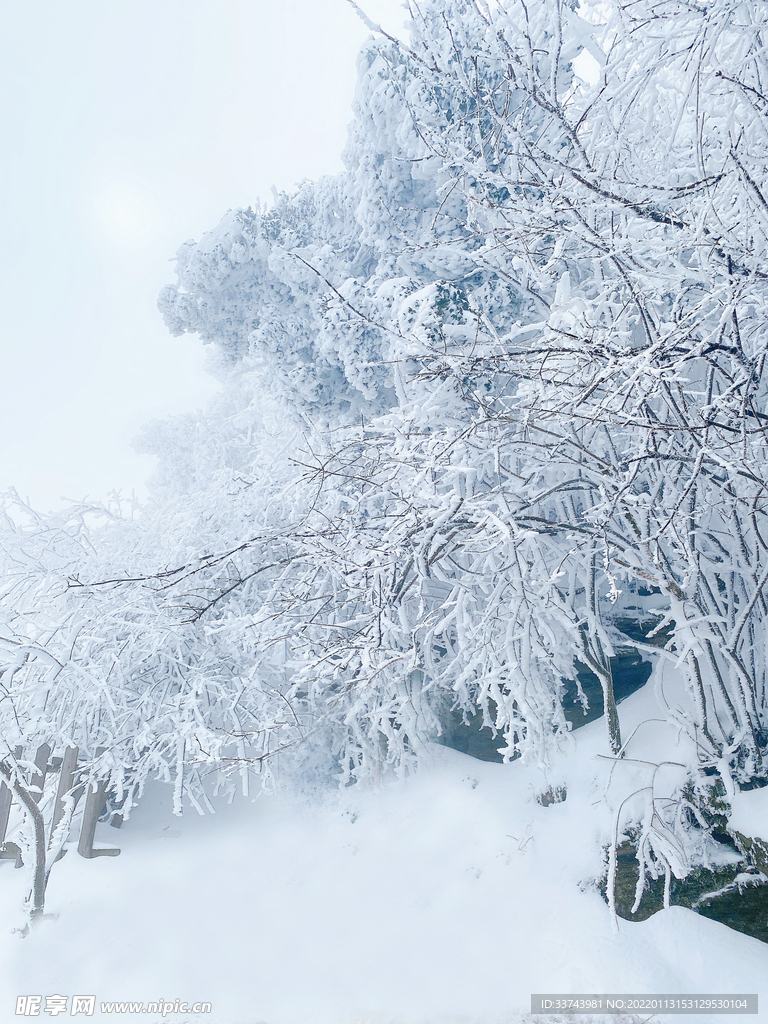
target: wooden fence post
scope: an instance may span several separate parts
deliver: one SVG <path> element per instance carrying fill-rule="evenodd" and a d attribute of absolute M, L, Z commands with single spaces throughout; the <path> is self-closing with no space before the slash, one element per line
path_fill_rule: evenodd
<path fill-rule="evenodd" d="M 107 789 L 106 782 L 102 781 L 95 785 L 87 784 L 86 799 L 78 847 L 78 853 L 85 858 L 90 859 L 101 856 L 117 856 L 122 852 L 118 849 L 93 849 L 96 825 L 106 803 Z M 97 756 L 103 752 L 104 748 L 98 748 Z"/>
<path fill-rule="evenodd" d="M 30 784 L 30 788 L 39 788 L 40 794 L 32 794 L 35 803 L 39 803 L 41 799 L 43 792 L 45 780 L 48 769 L 51 747 L 47 744 L 42 744 L 37 750 L 34 763 L 38 770 L 31 778 Z"/>
<path fill-rule="evenodd" d="M 75 782 L 75 773 L 77 765 L 78 753 L 78 747 L 66 747 L 60 769 L 60 775 L 51 827 L 51 839 L 65 812 L 64 797 L 73 789 Z"/>
<path fill-rule="evenodd" d="M 49 849 L 58 825 L 64 816 L 65 810 L 64 799 L 74 786 L 78 755 L 78 747 L 66 747 L 60 766 L 60 774 L 49 836 Z M 56 858 L 57 861 L 65 855 L 66 850 L 63 845 Z M 76 804 L 80 794 L 73 796 Z"/>
<path fill-rule="evenodd" d="M 9 786 L 3 780 L 0 784 L 0 859 L 16 859 L 17 853 L 15 844 L 10 844 L 14 847 L 13 851 L 5 851 L 5 838 L 13 796 L 12 792 Z M 18 760 L 21 756 L 23 747 L 17 746 L 14 751 L 14 757 Z"/>

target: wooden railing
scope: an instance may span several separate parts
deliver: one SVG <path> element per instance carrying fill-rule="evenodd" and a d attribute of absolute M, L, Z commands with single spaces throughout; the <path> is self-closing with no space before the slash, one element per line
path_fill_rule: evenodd
<path fill-rule="evenodd" d="M 106 781 L 95 783 L 80 779 L 81 771 L 78 767 L 78 748 L 66 747 L 62 757 L 51 758 L 51 747 L 44 743 L 37 750 L 34 759 L 35 770 L 28 779 L 27 788 L 36 804 L 40 805 L 44 795 L 48 797 L 46 832 L 47 846 L 49 850 L 55 835 L 68 813 L 67 798 L 75 802 L 69 813 L 70 825 L 64 837 L 59 836 L 61 848 L 59 858 L 67 851 L 63 844 L 69 836 L 74 816 L 74 809 L 85 794 L 85 803 L 80 822 L 80 830 L 77 850 L 80 855 L 89 859 L 101 856 L 118 856 L 121 850 L 115 848 L 94 848 L 94 842 L 96 825 L 107 804 L 108 790 Z M 6 841 L 12 806 L 17 799 L 5 780 L 0 782 L 0 859 L 14 859 L 16 868 L 23 866 L 22 852 L 18 843 Z M 110 822 L 117 827 L 122 823 L 122 817 L 116 812 Z M 20 760 L 24 751 L 18 746 L 14 752 L 14 759 Z M 55 783 L 56 790 L 51 804 L 50 797 Z"/>

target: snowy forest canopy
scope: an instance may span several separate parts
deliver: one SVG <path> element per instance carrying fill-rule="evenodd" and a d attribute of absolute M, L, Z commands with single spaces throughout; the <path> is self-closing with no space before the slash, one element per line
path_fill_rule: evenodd
<path fill-rule="evenodd" d="M 608 755 L 621 756 L 624 743 L 611 661 L 620 645 L 675 666 L 686 682 L 686 700 L 667 704 L 668 715 L 690 739 L 690 778 L 717 772 L 731 787 L 767 776 L 768 468 L 766 450 L 768 68 L 765 7 L 751 0 L 612 0 L 594 5 L 548 0 L 412 0 L 409 43 L 375 32 L 359 57 L 359 78 L 343 173 L 279 196 L 272 206 L 230 211 L 213 231 L 177 251 L 177 280 L 159 299 L 168 328 L 210 342 L 221 393 L 205 413 L 150 424 L 139 443 L 158 460 L 152 501 L 145 508 L 91 504 L 44 517 L 8 494 L 2 519 L 1 720 L 5 776 L 26 777 L 13 748 L 77 746 L 128 810 L 149 776 L 174 783 L 177 807 L 207 804 L 202 774 L 268 779 L 359 781 L 410 768 L 453 713 L 480 714 L 506 755 L 543 763 L 570 739 L 563 698 L 587 670 L 599 681 Z M 600 68 L 594 84 L 577 77 L 572 62 L 585 50 Z"/>

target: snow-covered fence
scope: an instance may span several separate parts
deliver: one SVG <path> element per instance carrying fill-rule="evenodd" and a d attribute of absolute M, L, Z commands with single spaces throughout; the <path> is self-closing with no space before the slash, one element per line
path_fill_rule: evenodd
<path fill-rule="evenodd" d="M 85 802 L 80 821 L 78 853 L 88 859 L 100 856 L 118 856 L 121 850 L 115 848 L 97 849 L 93 846 L 97 821 L 103 813 L 108 797 L 107 783 L 103 781 L 89 783 L 78 768 L 78 748 L 68 746 L 61 757 L 51 758 L 51 747 L 42 743 L 26 770 L 21 747 L 16 748 L 13 756 L 15 779 L 6 778 L 0 781 L 0 859 L 14 859 L 18 868 L 24 863 L 20 843 L 6 841 L 12 806 L 15 799 L 25 817 L 29 809 L 20 792 L 24 788 L 35 805 L 41 805 L 42 820 L 47 821 L 45 849 L 50 856 L 51 864 L 66 852 L 64 846 L 72 830 L 75 809 L 84 793 Z M 46 786 L 47 779 L 53 781 L 58 776 L 54 797 L 53 785 Z"/>

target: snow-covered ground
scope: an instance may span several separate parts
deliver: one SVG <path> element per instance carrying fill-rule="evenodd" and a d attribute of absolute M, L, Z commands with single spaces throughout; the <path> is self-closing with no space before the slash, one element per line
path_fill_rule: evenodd
<path fill-rule="evenodd" d="M 768 832 L 768 786 L 759 789 L 737 793 L 731 798 L 732 808 L 732 814 L 730 820 L 731 827 L 747 836 L 758 836 L 764 838 Z"/>
<path fill-rule="evenodd" d="M 606 746 L 601 720 L 576 732 L 573 745 L 546 774 L 536 766 L 490 764 L 438 746 L 417 775 L 370 789 L 310 798 L 263 797 L 220 804 L 216 815 L 172 817 L 170 787 L 155 786 L 120 832 L 100 824 L 96 843 L 120 845 L 121 856 L 85 861 L 73 850 L 53 869 L 48 894 L 48 918 L 24 939 L 10 928 L 21 926 L 26 872 L 0 862 L 1 961 L 0 1021 L 13 1020 L 17 994 L 96 995 L 95 1020 L 160 1020 L 160 1014 L 100 1013 L 99 1003 L 109 1001 L 210 1001 L 211 1014 L 166 1014 L 165 1021 L 207 1021 L 211 1024 L 503 1024 L 530 1010 L 530 993 L 759 993 L 763 1009 L 746 1020 L 768 1022 L 768 945 L 679 907 L 662 912 L 642 923 L 612 922 L 609 910 L 591 883 L 617 805 L 650 768 L 641 764 L 617 766 L 606 792 L 610 761 L 598 755 Z M 620 706 L 625 737 L 652 712 L 653 688 L 646 687 Z M 567 800 L 544 807 L 535 798 L 568 775 Z M 645 758 L 653 751 L 653 737 L 642 745 Z M 656 726 L 641 726 L 633 743 Z M 663 737 L 667 758 L 675 737 Z M 653 1020 L 695 1021 L 689 1016 Z"/>

